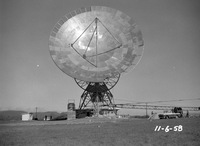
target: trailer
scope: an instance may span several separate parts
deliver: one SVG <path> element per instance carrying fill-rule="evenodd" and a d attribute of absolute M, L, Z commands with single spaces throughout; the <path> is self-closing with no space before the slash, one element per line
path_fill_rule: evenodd
<path fill-rule="evenodd" d="M 168 119 L 177 118 L 181 117 L 181 114 L 179 113 L 159 113 L 158 116 L 160 119 Z"/>

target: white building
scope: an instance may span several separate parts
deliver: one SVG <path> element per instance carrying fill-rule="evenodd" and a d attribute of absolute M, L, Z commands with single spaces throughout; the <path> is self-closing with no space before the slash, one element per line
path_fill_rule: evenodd
<path fill-rule="evenodd" d="M 28 121 L 33 120 L 33 113 L 24 113 L 26 114 L 22 114 L 22 121 Z"/>

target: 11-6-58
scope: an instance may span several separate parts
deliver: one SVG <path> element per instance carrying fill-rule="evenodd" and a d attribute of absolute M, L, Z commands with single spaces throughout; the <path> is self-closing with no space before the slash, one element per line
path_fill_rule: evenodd
<path fill-rule="evenodd" d="M 166 126 L 165 128 L 160 126 L 156 126 L 154 130 L 155 131 L 163 131 L 167 132 L 172 131 L 178 131 L 179 132 L 183 130 L 183 126 L 181 125 L 177 126 L 171 127 L 170 126 Z"/>

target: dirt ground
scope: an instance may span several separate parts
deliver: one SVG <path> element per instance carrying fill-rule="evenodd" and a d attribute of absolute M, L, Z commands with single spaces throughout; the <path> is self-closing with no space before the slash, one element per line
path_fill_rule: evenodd
<path fill-rule="evenodd" d="M 8 146 L 12 145 L 21 146 L 41 146 L 46 145 L 53 146 L 57 146 L 61 145 L 66 146 L 122 146 L 162 146 L 170 145 L 177 146 L 200 146 L 200 118 L 188 118 L 176 119 L 156 120 L 150 121 L 146 119 L 107 119 L 103 118 L 99 119 L 89 118 L 87 119 L 80 119 L 69 121 L 40 121 L 20 122 L 0 123 L 0 146 Z M 159 126 L 161 126 L 160 130 L 158 131 Z M 155 131 L 156 126 L 157 126 L 157 130 Z M 169 128 L 173 128 L 170 131 Z"/>

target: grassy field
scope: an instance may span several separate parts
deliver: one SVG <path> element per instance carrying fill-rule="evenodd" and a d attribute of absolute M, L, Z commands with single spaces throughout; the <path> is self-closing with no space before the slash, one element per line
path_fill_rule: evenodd
<path fill-rule="evenodd" d="M 56 146 L 60 145 L 69 146 L 98 146 L 102 145 L 109 146 L 138 146 L 142 145 L 147 146 L 163 146 L 170 145 L 177 146 L 175 145 L 186 146 L 200 146 L 200 118 L 184 118 L 182 119 L 178 119 L 156 120 L 150 121 L 146 119 L 128 119 L 124 120 L 118 119 L 82 119 L 70 121 L 40 121 L 22 122 L 0 123 L 0 145 L 3 146 L 15 145 L 20 146 L 31 146 L 35 145 L 39 146 L 48 145 Z M 167 125 L 169 128 L 173 128 L 173 130 L 166 132 L 163 130 L 158 131 L 154 131 L 156 126 L 160 126 L 165 129 Z M 182 124 L 183 130 L 181 131 L 174 131 L 174 126 L 178 126 Z"/>

